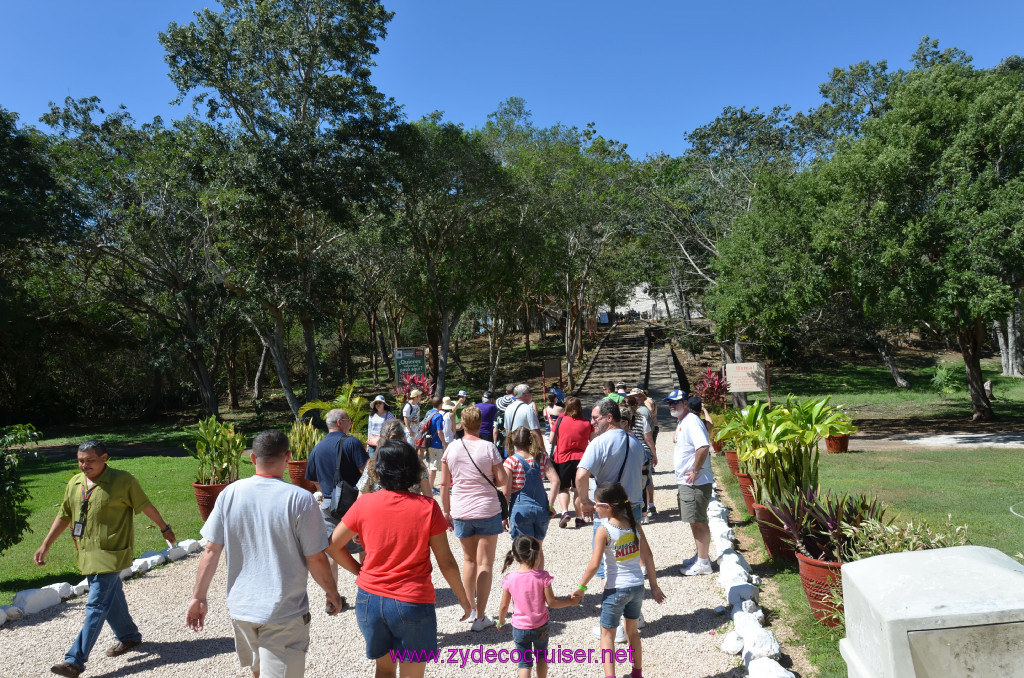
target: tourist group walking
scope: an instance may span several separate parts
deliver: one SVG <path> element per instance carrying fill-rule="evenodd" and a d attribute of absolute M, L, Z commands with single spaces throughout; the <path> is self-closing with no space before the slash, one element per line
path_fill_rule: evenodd
<path fill-rule="evenodd" d="M 207 594 L 223 554 L 227 575 L 227 603 L 238 661 L 258 678 L 304 676 L 311 616 L 307 585 L 310 576 L 323 591 L 329 616 L 352 607 L 377 677 L 422 677 L 430 653 L 438 651 L 436 593 L 431 577 L 433 559 L 462 610 L 461 617 L 472 633 L 512 624 L 512 654 L 522 678 L 548 675 L 551 618 L 561 608 L 581 605 L 588 593 L 600 598 L 600 614 L 593 634 L 600 644 L 603 675 L 615 676 L 615 643 L 628 643 L 633 678 L 643 676 L 642 605 L 647 588 L 656 604 L 666 601 L 644 527 L 657 517 L 653 489 L 657 405 L 645 392 L 609 382 L 586 416 L 582 400 L 552 388 L 539 412 L 528 384 L 510 385 L 501 398 L 488 391 L 472 403 L 466 392 L 429 398 L 414 389 L 394 412 L 383 395 L 372 399 L 365 444 L 351 432 L 352 414 L 338 408 L 323 414 L 329 433 L 310 451 L 306 475 L 317 495 L 282 480 L 291 456 L 287 435 L 272 429 L 254 439 L 251 455 L 256 475 L 231 484 L 221 493 L 201 532 L 206 542 L 184 621 L 191 630 L 202 631 L 211 604 Z M 143 511 L 173 545 L 174 535 L 133 476 L 108 467 L 106 449 L 94 440 L 78 448 L 79 473 L 68 484 L 58 515 L 34 558 L 42 566 L 55 539 L 72 525 L 80 566 L 90 585 L 83 631 L 52 673 L 75 677 L 82 673 L 104 621 L 111 625 L 118 641 L 106 654 L 117 657 L 143 642 L 124 600 L 119 573 L 133 560 L 132 515 Z M 690 525 L 697 552 L 681 561 L 683 576 L 710 574 L 707 509 L 712 483 L 708 432 L 699 418 L 701 400 L 676 389 L 664 399 L 676 423 L 674 465 L 681 519 Z M 589 526 L 581 540 L 578 576 L 558 583 L 543 566 L 548 530 Z M 488 614 L 499 535 L 508 531 L 512 547 L 502 559 L 501 597 L 492 616 Z M 449 545 L 448 532 L 454 533 L 463 554 L 460 564 Z M 349 599 L 340 595 L 339 588 L 352 589 Z"/>

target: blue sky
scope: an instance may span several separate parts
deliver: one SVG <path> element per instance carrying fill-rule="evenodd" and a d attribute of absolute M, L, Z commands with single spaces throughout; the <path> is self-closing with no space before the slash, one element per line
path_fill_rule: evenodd
<path fill-rule="evenodd" d="M 904 66 L 924 34 L 972 54 L 978 67 L 990 67 L 1009 54 L 1024 54 L 1024 2 L 862 1 L 700 3 L 664 0 L 633 3 L 602 1 L 384 0 L 396 14 L 377 60 L 374 79 L 379 88 L 403 105 L 410 119 L 441 109 L 448 119 L 476 128 L 507 96 L 523 96 L 540 126 L 559 122 L 581 126 L 593 120 L 602 134 L 626 142 L 635 156 L 664 151 L 676 155 L 685 149 L 684 133 L 714 118 L 726 105 L 768 108 L 781 103 L 803 110 L 820 102 L 817 88 L 834 66 L 886 59 L 892 67 Z M 21 115 L 22 123 L 35 122 L 49 101 L 97 94 L 108 108 L 123 102 L 138 120 L 182 117 L 191 107 L 168 104 L 175 95 L 156 36 L 170 21 L 187 22 L 203 0 L 97 0 L 93 2 L 39 0 L 6 3 L 0 36 L 0 105 Z"/>

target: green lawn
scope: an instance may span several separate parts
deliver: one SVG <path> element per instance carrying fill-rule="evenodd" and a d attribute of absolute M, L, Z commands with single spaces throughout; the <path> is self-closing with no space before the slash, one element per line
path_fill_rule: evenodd
<path fill-rule="evenodd" d="M 9 604 L 17 591 L 63 581 L 76 585 L 83 577 L 75 567 L 75 553 L 69 530 L 62 535 L 51 549 L 46 565 L 38 568 L 31 559 L 52 524 L 67 481 L 79 470 L 74 460 L 56 462 L 39 458 L 25 460 L 22 465 L 23 475 L 31 495 L 29 502 L 31 532 L 25 535 L 22 542 L 0 555 L 0 604 Z M 111 466 L 133 473 L 140 481 L 149 498 L 174 529 L 178 539 L 199 538 L 199 530 L 202 525 L 191 486 L 197 462 L 189 457 L 148 456 L 128 459 L 111 459 Z M 147 550 L 160 550 L 166 547 L 157 527 L 140 513 L 135 519 L 136 541 L 136 556 Z M 246 461 L 240 470 L 243 477 L 251 476 L 254 468 Z"/>
<path fill-rule="evenodd" d="M 950 451 L 914 450 L 873 451 L 821 455 L 819 479 L 821 487 L 839 492 L 872 493 L 887 504 L 890 517 L 898 515 L 898 521 L 926 519 L 934 527 L 942 527 L 950 515 L 954 524 L 967 524 L 969 537 L 973 544 L 993 547 L 1013 556 L 1024 550 L 1024 520 L 1010 513 L 1009 506 L 1020 503 L 1016 511 L 1024 514 L 1024 489 L 1020 481 L 1024 467 L 1024 450 L 976 449 Z M 812 616 L 801 586 L 796 566 L 768 564 L 757 569 L 778 584 L 781 599 L 770 612 L 792 627 L 822 678 L 845 678 L 847 669 L 838 652 L 838 641 L 844 634 L 843 629 L 829 630 L 819 625 Z M 763 560 L 764 554 L 756 524 L 747 518 L 735 479 L 727 468 L 724 458 L 715 457 L 716 476 L 739 508 L 732 520 L 741 522 L 740 529 L 758 545 L 748 556 L 754 561 Z"/>

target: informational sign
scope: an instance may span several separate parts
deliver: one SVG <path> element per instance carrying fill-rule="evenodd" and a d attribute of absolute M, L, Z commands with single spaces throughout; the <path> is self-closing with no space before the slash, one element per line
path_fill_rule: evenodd
<path fill-rule="evenodd" d="M 609 324 L 610 320 L 609 313 L 605 312 L 601 312 L 599 315 L 599 322 L 602 324 Z"/>
<path fill-rule="evenodd" d="M 767 390 L 767 381 L 765 365 L 761 363 L 726 363 L 726 378 L 729 383 L 729 391 L 735 393 L 762 392 Z"/>
<path fill-rule="evenodd" d="M 395 354 L 396 374 L 400 375 L 407 373 L 418 375 L 426 375 L 426 347 L 397 348 Z"/>

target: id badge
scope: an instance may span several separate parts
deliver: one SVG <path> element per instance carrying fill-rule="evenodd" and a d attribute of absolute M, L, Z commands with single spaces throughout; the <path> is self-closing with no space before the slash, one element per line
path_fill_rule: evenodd
<path fill-rule="evenodd" d="M 74 521 L 72 531 L 72 536 L 75 538 L 82 538 L 84 534 L 85 521 Z"/>

